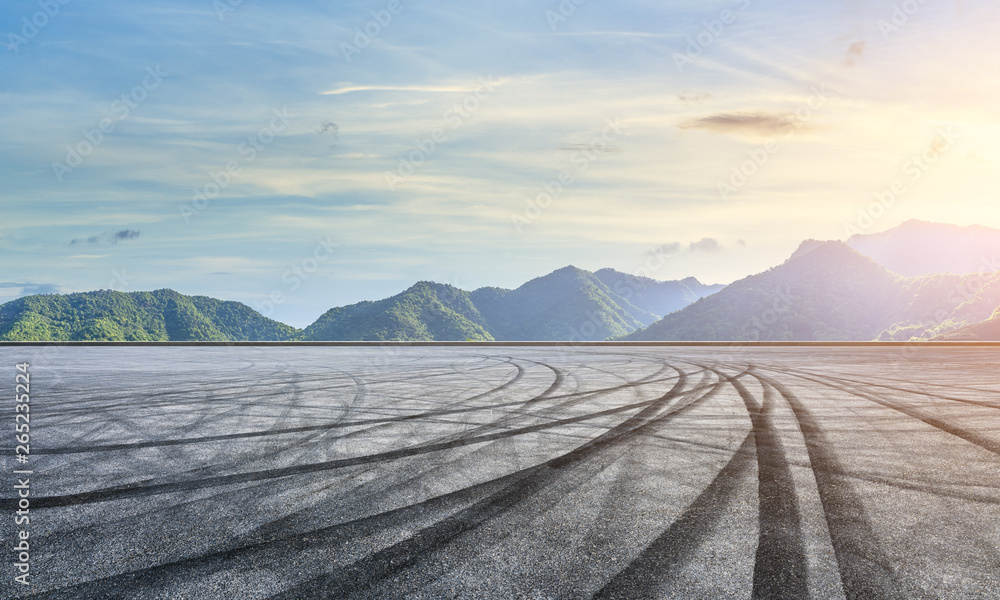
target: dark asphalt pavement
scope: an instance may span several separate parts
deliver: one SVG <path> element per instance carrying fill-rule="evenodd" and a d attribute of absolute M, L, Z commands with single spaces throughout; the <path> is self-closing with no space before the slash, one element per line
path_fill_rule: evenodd
<path fill-rule="evenodd" d="M 1 597 L 192 599 L 415 598 L 551 599 L 560 598 L 701 598 L 1000 599 L 1000 349 L 841 347 L 837 348 L 495 347 L 153 347 L 0 348 L 14 394 L 14 362 L 31 361 L 31 588 L 14 584 L 14 468 L 13 401 L 0 440 L 9 473 L 0 486 L 5 572 Z"/>

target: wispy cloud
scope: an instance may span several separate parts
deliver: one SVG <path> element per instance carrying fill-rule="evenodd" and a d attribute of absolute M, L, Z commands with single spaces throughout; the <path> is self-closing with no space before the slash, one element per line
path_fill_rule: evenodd
<path fill-rule="evenodd" d="M 310 255 L 314 237 L 332 235 L 344 244 L 343 252 L 274 315 L 304 325 L 332 306 L 393 295 L 417 277 L 511 287 L 567 263 L 631 270 L 629 257 L 664 243 L 670 277 L 730 281 L 784 260 L 803 238 L 839 236 L 841 218 L 926 144 L 941 122 L 961 121 L 965 146 L 935 168 L 892 214 L 1000 224 L 1000 214 L 991 208 L 996 172 L 972 157 L 1000 157 L 1000 119 L 994 109 L 1000 81 L 982 75 L 972 54 L 995 50 L 996 6 L 967 2 L 964 17 L 952 14 L 950 3 L 929 3 L 887 44 L 874 24 L 890 15 L 883 4 L 849 0 L 862 14 L 846 14 L 841 3 L 757 3 L 739 15 L 681 75 L 670 60 L 720 14 L 702 1 L 585 3 L 554 33 L 543 15 L 552 2 L 471 3 L 459 11 L 439 0 L 409 4 L 357 59 L 345 64 L 339 45 L 371 20 L 371 6 L 291 0 L 280 4 L 245 1 L 221 23 L 208 0 L 138 3 L 123 12 L 113 0 L 90 0 L 86 10 L 68 10 L 4 65 L 4 110 L 0 112 L 0 173 L 5 189 L 5 279 L 22 282 L 51 281 L 72 290 L 106 288 L 110 274 L 126 268 L 146 287 L 167 287 L 237 300 L 267 296 L 286 269 Z M 751 156 L 740 142 L 783 135 L 814 85 L 837 89 L 838 101 L 829 103 L 773 156 L 735 202 L 719 204 L 716 184 Z M 141 83 L 145 64 L 178 73 L 132 111 L 82 164 L 72 186 L 57 184 L 49 165 L 66 160 L 66 145 L 96 141 L 102 118 L 115 116 L 112 103 Z M 606 154 L 566 185 L 557 180 L 608 119 L 620 118 L 625 132 L 615 143 L 623 152 Z M 535 236 L 514 240 L 509 220 L 553 180 L 564 188 L 539 220 Z M 429 158 L 406 185 L 389 194 L 384 176 L 419 147 Z M 286 106 L 295 119 L 271 142 L 259 138 L 276 110 Z M 479 107 L 472 97 L 481 76 L 502 89 Z M 188 225 L 177 208 L 196 201 L 206 209 Z M 704 234 L 722 243 L 719 255 L 699 239 Z M 194 200 L 193 189 L 214 191 L 211 198 Z M 815 210 L 792 210 L 807 198 Z M 236 159 L 239 173 L 225 170 Z"/>
<path fill-rule="evenodd" d="M 81 245 L 85 244 L 90 245 L 99 245 L 106 244 L 115 245 L 122 241 L 131 240 L 139 237 L 142 233 L 138 230 L 126 229 L 122 229 L 100 235 L 96 235 L 85 238 L 75 238 L 70 241 L 71 246 Z"/>
<path fill-rule="evenodd" d="M 770 136 L 785 133 L 794 128 L 801 130 L 807 128 L 798 121 L 793 113 L 778 113 L 760 111 L 756 112 L 732 112 L 718 113 L 699 118 L 682 121 L 677 126 L 683 129 L 699 129 L 713 133 L 758 136 Z"/>
<path fill-rule="evenodd" d="M 853 66 L 857 60 L 863 56 L 866 48 L 866 41 L 859 41 L 851 44 L 847 51 L 844 59 L 844 63 L 849 66 Z"/>
<path fill-rule="evenodd" d="M 474 91 L 476 86 L 452 84 L 450 85 L 424 85 L 400 86 L 350 85 L 321 92 L 321 95 L 338 95 L 362 91 L 405 91 L 445 93 L 449 92 L 466 93 Z"/>
<path fill-rule="evenodd" d="M 335 122 L 331 121 L 323 121 L 318 131 L 319 134 L 324 134 L 329 131 L 336 141 L 338 134 L 339 130 L 339 126 Z"/>
<path fill-rule="evenodd" d="M 660 245 L 650 251 L 649 254 L 662 256 L 679 254 L 683 251 L 694 253 L 716 253 L 721 251 L 723 247 L 717 239 L 705 237 L 697 241 L 684 245 L 679 242 L 671 242 Z M 745 245 L 744 241 L 740 239 L 741 245 Z"/>
<path fill-rule="evenodd" d="M 689 244 L 688 249 L 693 252 L 719 253 L 722 249 L 722 246 L 718 240 L 714 238 L 707 238 L 707 237 L 695 242 Z"/>
<path fill-rule="evenodd" d="M 41 294 L 56 294 L 61 293 L 62 288 L 56 284 L 46 283 L 20 282 L 0 282 L 0 290 L 9 293 L 6 295 L 23 296 Z"/>
<path fill-rule="evenodd" d="M 677 96 L 678 100 L 685 104 L 699 104 L 711 98 L 712 94 L 703 92 L 701 93 L 679 93 Z"/>
<path fill-rule="evenodd" d="M 141 232 L 137 230 L 124 229 L 113 232 L 109 234 L 109 238 L 112 243 L 117 243 L 120 241 L 134 239 L 140 236 Z"/>
<path fill-rule="evenodd" d="M 658 246 L 650 251 L 650 254 L 655 255 L 667 255 L 679 253 L 681 249 L 681 244 L 677 242 L 670 242 Z"/>

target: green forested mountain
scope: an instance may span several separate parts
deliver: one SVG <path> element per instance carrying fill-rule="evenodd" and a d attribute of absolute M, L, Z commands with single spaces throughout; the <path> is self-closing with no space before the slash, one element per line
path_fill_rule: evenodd
<path fill-rule="evenodd" d="M 692 279 L 681 282 L 660 282 L 650 279 L 627 279 L 627 275 L 606 268 L 597 274 L 570 266 L 530 281 L 513 290 L 486 286 L 470 293 L 447 285 L 422 282 L 391 298 L 373 302 L 364 302 L 330 310 L 303 332 L 302 340 L 496 340 L 500 341 L 565 340 L 593 341 L 623 335 L 654 322 L 663 314 L 714 290 L 716 286 L 704 286 Z M 617 293 L 605 281 L 617 286 Z"/>
<path fill-rule="evenodd" d="M 952 341 L 1000 341 L 1000 308 L 999 306 L 990 319 L 964 327 L 940 336 L 934 339 L 939 340 Z"/>
<path fill-rule="evenodd" d="M 1000 272 L 992 273 L 959 275 L 951 274 L 932 274 L 903 280 L 899 295 L 899 308 L 892 323 L 877 338 L 883 341 L 907 341 L 913 339 L 932 339 L 990 318 L 1000 301 Z"/>
<path fill-rule="evenodd" d="M 378 301 L 367 301 L 352 305 L 331 309 L 303 331 L 301 339 L 320 341 L 413 341 L 436 340 L 442 341 L 483 340 L 488 341 L 493 339 L 487 330 L 484 320 L 470 300 L 468 293 L 452 286 L 428 282 L 420 282 L 398 295 Z"/>
<path fill-rule="evenodd" d="M 691 277 L 678 281 L 660 281 L 645 277 L 626 274 L 609 268 L 595 271 L 595 276 L 616 294 L 627 300 L 633 305 L 642 310 L 661 317 L 681 309 L 703 297 L 713 294 L 726 286 L 720 284 L 706 285 Z"/>
<path fill-rule="evenodd" d="M 493 337 L 498 340 L 601 340 L 614 336 L 626 334 L 646 324 L 655 322 L 659 316 L 639 308 L 611 290 L 593 273 L 569 266 L 532 280 L 513 290 L 504 290 L 497 288 L 482 288 L 471 293 L 470 298 L 484 318 Z"/>
<path fill-rule="evenodd" d="M 291 339 L 299 333 L 295 328 L 266 318 L 247 306 L 236 302 L 223 301 L 201 296 L 186 296 L 172 290 L 165 289 L 151 292 L 120 292 L 107 290 L 65 295 L 39 295 L 23 297 L 0 306 L 0 341 L 190 341 L 209 340 L 242 341 L 274 341 Z"/>
<path fill-rule="evenodd" d="M 788 261 L 763 273 L 735 282 L 713 296 L 702 299 L 648 327 L 623 338 L 629 340 L 804 340 L 895 340 L 926 339 L 987 319 L 1000 302 L 1000 273 L 963 275 L 937 274 L 906 278 L 895 274 L 840 242 L 817 242 L 809 240 Z"/>
<path fill-rule="evenodd" d="M 908 277 L 899 276 L 841 242 L 807 241 L 784 264 L 726 286 L 705 286 L 694 279 L 662 282 L 605 269 L 594 273 L 570 266 L 530 281 L 513 290 L 485 286 L 470 293 L 448 285 L 420 282 L 394 297 L 331 309 L 303 331 L 266 318 L 243 304 L 180 294 L 171 290 L 126 293 L 113 291 L 28 296 L 0 305 L 0 341 L 70 340 L 143 341 L 261 341 L 518 340 L 589 341 L 608 339 L 667 341 L 706 340 L 824 340 L 999 339 L 1000 331 L 1000 272 L 961 275 L 945 273 Z"/>
<path fill-rule="evenodd" d="M 0 306 L 0 341 L 53 340 L 161 341 L 168 340 L 304 340 L 308 341 L 469 340 L 599 340 L 626 334 L 656 321 L 659 317 L 722 286 L 704 286 L 692 278 L 679 282 L 661 282 L 646 278 L 636 278 L 608 269 L 593 273 L 570 266 L 530 281 L 515 290 L 485 287 L 470 293 L 448 285 L 422 281 L 393 297 L 330 309 L 302 332 L 264 317 L 243 304 L 196 296 L 186 296 L 170 290 L 128 293 L 104 291 L 64 295 L 41 295 L 24 297 Z"/>

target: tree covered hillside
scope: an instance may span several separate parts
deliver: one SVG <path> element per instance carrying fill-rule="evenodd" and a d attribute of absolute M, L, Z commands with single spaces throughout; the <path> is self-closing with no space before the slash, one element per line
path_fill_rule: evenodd
<path fill-rule="evenodd" d="M 936 340 L 955 341 L 1000 341 L 1000 308 L 999 306 L 990 318 L 981 322 L 952 331 L 936 338 Z"/>
<path fill-rule="evenodd" d="M 63 295 L 38 295 L 23 297 L 0 306 L 0 341 L 223 341 L 278 341 L 291 339 L 299 333 L 297 329 L 264 317 L 246 305 L 200 296 L 187 296 L 168 289 L 149 292 L 120 292 L 107 290 Z"/>
<path fill-rule="evenodd" d="M 484 320 L 470 300 L 469 293 L 449 285 L 426 282 L 420 282 L 400 294 L 378 301 L 367 301 L 352 305 L 331 309 L 303 331 L 302 340 L 331 341 L 424 341 L 428 340 L 451 341 L 475 340 L 488 341 L 494 339 L 487 331 Z"/>
<path fill-rule="evenodd" d="M 528 282 L 516 289 L 482 288 L 471 293 L 470 297 L 484 318 L 492 335 L 499 340 L 601 340 L 614 336 L 626 334 L 646 324 L 654 322 L 660 316 L 639 308 L 611 290 L 595 274 L 572 266 L 568 266 Z"/>
<path fill-rule="evenodd" d="M 600 269 L 593 274 L 613 292 L 641 310 L 661 317 L 681 309 L 703 297 L 716 293 L 726 286 L 720 284 L 708 285 L 703 284 L 693 277 L 677 281 L 661 281 L 641 276 L 631 275 L 611 269 Z"/>
<path fill-rule="evenodd" d="M 733 283 L 715 295 L 704 298 L 650 326 L 625 338 L 629 340 L 705 340 L 709 341 L 800 340 L 846 340 L 869 339 L 878 334 L 895 298 L 896 284 L 900 278 L 839 242 L 813 245 L 810 251 L 796 254 L 782 265 Z"/>
<path fill-rule="evenodd" d="M 1000 302 L 1000 273 L 962 275 L 936 274 L 907 278 L 895 274 L 840 242 L 817 242 L 809 239 L 784 264 L 736 282 L 714 295 L 703 299 L 624 339 L 631 340 L 687 341 L 694 340 L 750 341 L 761 340 L 788 341 L 851 341 L 927 339 L 987 319 Z"/>

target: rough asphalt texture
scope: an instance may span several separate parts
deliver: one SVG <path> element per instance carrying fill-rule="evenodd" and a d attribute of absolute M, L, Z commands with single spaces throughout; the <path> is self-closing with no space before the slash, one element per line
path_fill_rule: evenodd
<path fill-rule="evenodd" d="M 393 598 L 553 599 L 558 598 L 746 598 L 951 599 L 1000 597 L 1000 349 L 495 347 L 325 348 L 321 347 L 103 348 L 0 348 L 13 393 L 14 362 L 32 362 L 31 590 L 13 584 L 13 551 L 5 548 L 0 596 L 63 599 L 110 598 Z M 1 489 L 3 546 L 13 546 L 13 410 L 0 443 L 9 468 Z"/>

